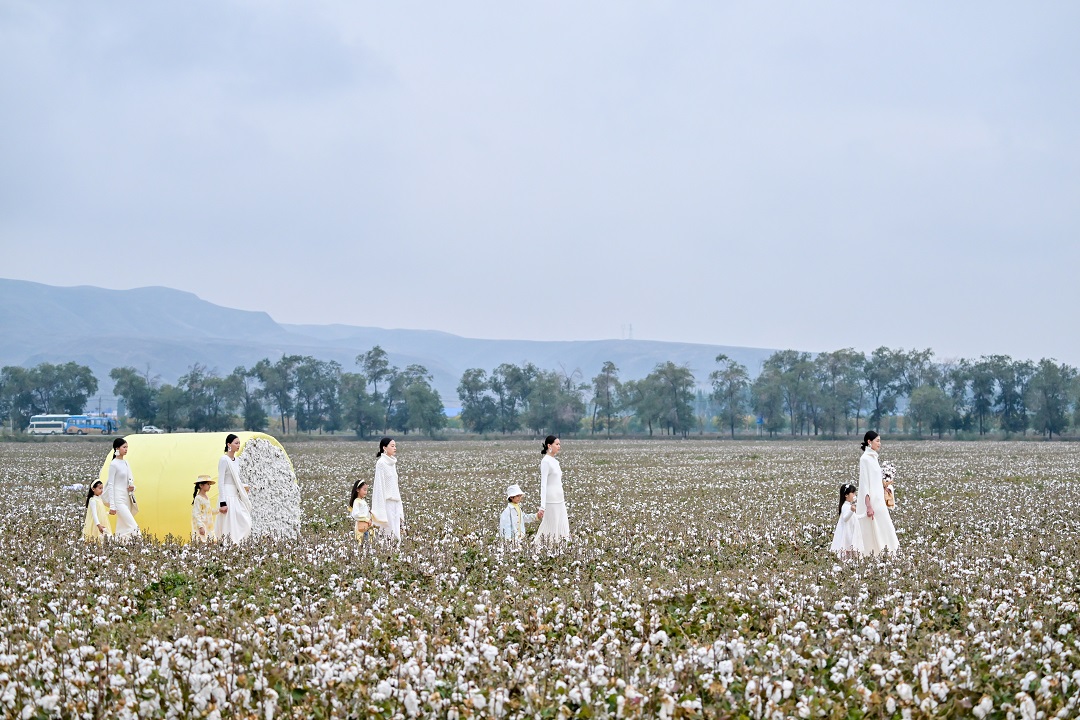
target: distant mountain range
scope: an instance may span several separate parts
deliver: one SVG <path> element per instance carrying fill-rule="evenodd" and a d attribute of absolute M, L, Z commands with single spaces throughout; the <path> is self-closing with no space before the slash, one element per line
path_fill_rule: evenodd
<path fill-rule="evenodd" d="M 238 366 L 250 367 L 263 358 L 275 360 L 285 354 L 309 355 L 322 360 L 337 360 L 346 371 L 359 371 L 354 358 L 378 344 L 388 353 L 391 363 L 401 367 L 414 363 L 424 365 L 434 376 L 434 384 L 448 406 L 456 405 L 456 388 L 465 369 L 491 370 L 505 362 L 519 365 L 529 361 L 542 369 L 579 370 L 586 383 L 597 374 L 605 360 L 615 362 L 623 379 L 644 378 L 657 364 L 670 360 L 690 368 L 703 388 L 719 354 L 724 353 L 746 366 L 755 377 L 763 360 L 774 351 L 766 349 L 639 340 L 533 341 L 473 339 L 429 330 L 400 330 L 338 325 L 293 325 L 276 323 L 267 313 L 231 309 L 203 301 L 194 294 L 162 287 L 114 290 L 86 286 L 58 287 L 18 280 L 0 279 L 0 365 L 34 366 L 42 362 L 59 363 L 73 361 L 90 367 L 98 378 L 102 395 L 112 393 L 111 369 L 128 365 L 151 373 L 172 384 L 196 362 L 225 375 Z"/>

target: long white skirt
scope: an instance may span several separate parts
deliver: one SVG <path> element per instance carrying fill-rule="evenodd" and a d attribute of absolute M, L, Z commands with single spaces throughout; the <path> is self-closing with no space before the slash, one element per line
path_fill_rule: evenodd
<path fill-rule="evenodd" d="M 860 537 L 855 538 L 856 547 L 863 556 L 869 555 L 880 554 L 887 550 L 891 553 L 897 552 L 900 546 L 888 508 L 882 503 L 880 508 L 875 507 L 875 518 L 862 517 L 858 519 L 859 526 L 856 532 Z"/>
<path fill-rule="evenodd" d="M 540 545 L 545 542 L 550 543 L 570 538 L 570 532 L 565 502 L 547 502 L 544 509 L 544 516 L 533 540 L 535 545 Z"/>
<path fill-rule="evenodd" d="M 387 516 L 384 521 L 379 521 L 383 519 L 374 518 L 382 536 L 387 539 L 401 540 L 401 529 L 403 518 L 403 507 L 400 500 L 386 500 L 384 504 L 385 512 Z"/>
<path fill-rule="evenodd" d="M 122 498 L 117 498 L 118 501 L 114 507 L 110 507 L 110 511 L 116 510 L 116 526 L 114 537 L 118 538 L 122 538 L 126 536 L 135 535 L 140 533 L 140 529 L 130 509 L 128 493 L 123 493 Z"/>
<path fill-rule="evenodd" d="M 223 514 L 219 512 L 216 522 L 215 531 L 218 537 L 223 539 L 227 538 L 235 543 L 239 543 L 246 539 L 250 534 L 252 526 L 252 521 L 250 513 L 237 496 L 231 484 L 226 484 L 222 486 L 219 500 L 227 503 L 228 512 Z"/>

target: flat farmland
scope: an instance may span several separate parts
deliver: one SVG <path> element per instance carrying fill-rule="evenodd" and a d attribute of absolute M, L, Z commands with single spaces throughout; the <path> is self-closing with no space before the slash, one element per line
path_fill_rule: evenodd
<path fill-rule="evenodd" d="M 840 482 L 857 482 L 858 443 L 565 440 L 560 457 L 573 539 L 556 549 L 502 543 L 496 533 L 508 483 L 523 486 L 527 512 L 537 508 L 539 441 L 434 442 L 398 437 L 398 467 L 408 529 L 402 546 L 358 549 L 344 507 L 352 480 L 373 475 L 373 442 L 285 442 L 301 486 L 303 529 L 298 539 L 260 539 L 234 548 L 146 540 L 89 547 L 80 539 L 85 493 L 62 488 L 95 477 L 106 455 L 105 443 L 0 443 L 0 475 L 6 495 L 0 514 L 0 704 L 6 717 L 296 717 L 805 717 L 1077 717 L 1080 692 L 1080 499 L 1080 446 L 1066 443 L 885 442 L 880 456 L 897 466 L 897 507 L 892 514 L 903 549 L 894 557 L 839 561 L 829 553 Z"/>

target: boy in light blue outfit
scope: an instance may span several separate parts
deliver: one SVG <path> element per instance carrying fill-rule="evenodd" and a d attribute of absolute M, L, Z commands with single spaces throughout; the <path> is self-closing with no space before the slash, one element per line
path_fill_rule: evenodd
<path fill-rule="evenodd" d="M 525 523 L 542 520 L 544 512 L 541 508 L 537 513 L 527 515 L 523 513 L 520 504 L 525 495 L 517 484 L 512 484 L 507 489 L 506 493 L 508 504 L 500 518 L 500 536 L 507 540 L 521 540 L 525 538 Z"/>

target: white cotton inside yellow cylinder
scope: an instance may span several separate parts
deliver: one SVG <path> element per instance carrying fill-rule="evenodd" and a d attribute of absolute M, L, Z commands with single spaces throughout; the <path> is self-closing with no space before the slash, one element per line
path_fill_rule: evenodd
<path fill-rule="evenodd" d="M 126 458 L 132 471 L 139 511 L 135 518 L 143 534 L 162 540 L 171 535 L 184 542 L 190 541 L 192 496 L 195 482 L 201 474 L 209 476 L 215 481 L 209 493 L 212 508 L 217 509 L 220 480 L 217 476 L 218 461 L 224 453 L 226 432 L 216 433 L 137 434 L 125 436 L 129 448 Z M 291 462 L 280 443 L 269 434 L 254 432 L 236 433 L 242 442 L 237 457 L 243 468 L 243 454 L 249 442 L 256 439 L 268 443 L 283 456 L 288 466 L 286 471 L 295 485 L 296 479 Z M 298 528 L 299 510 L 299 491 L 294 485 L 289 495 L 295 494 L 295 512 L 297 521 L 278 525 Z M 101 481 L 107 481 L 112 454 L 110 450 L 100 473 Z M 110 523 L 115 528 L 115 516 L 110 516 Z M 249 482 L 241 470 L 242 482 Z"/>

